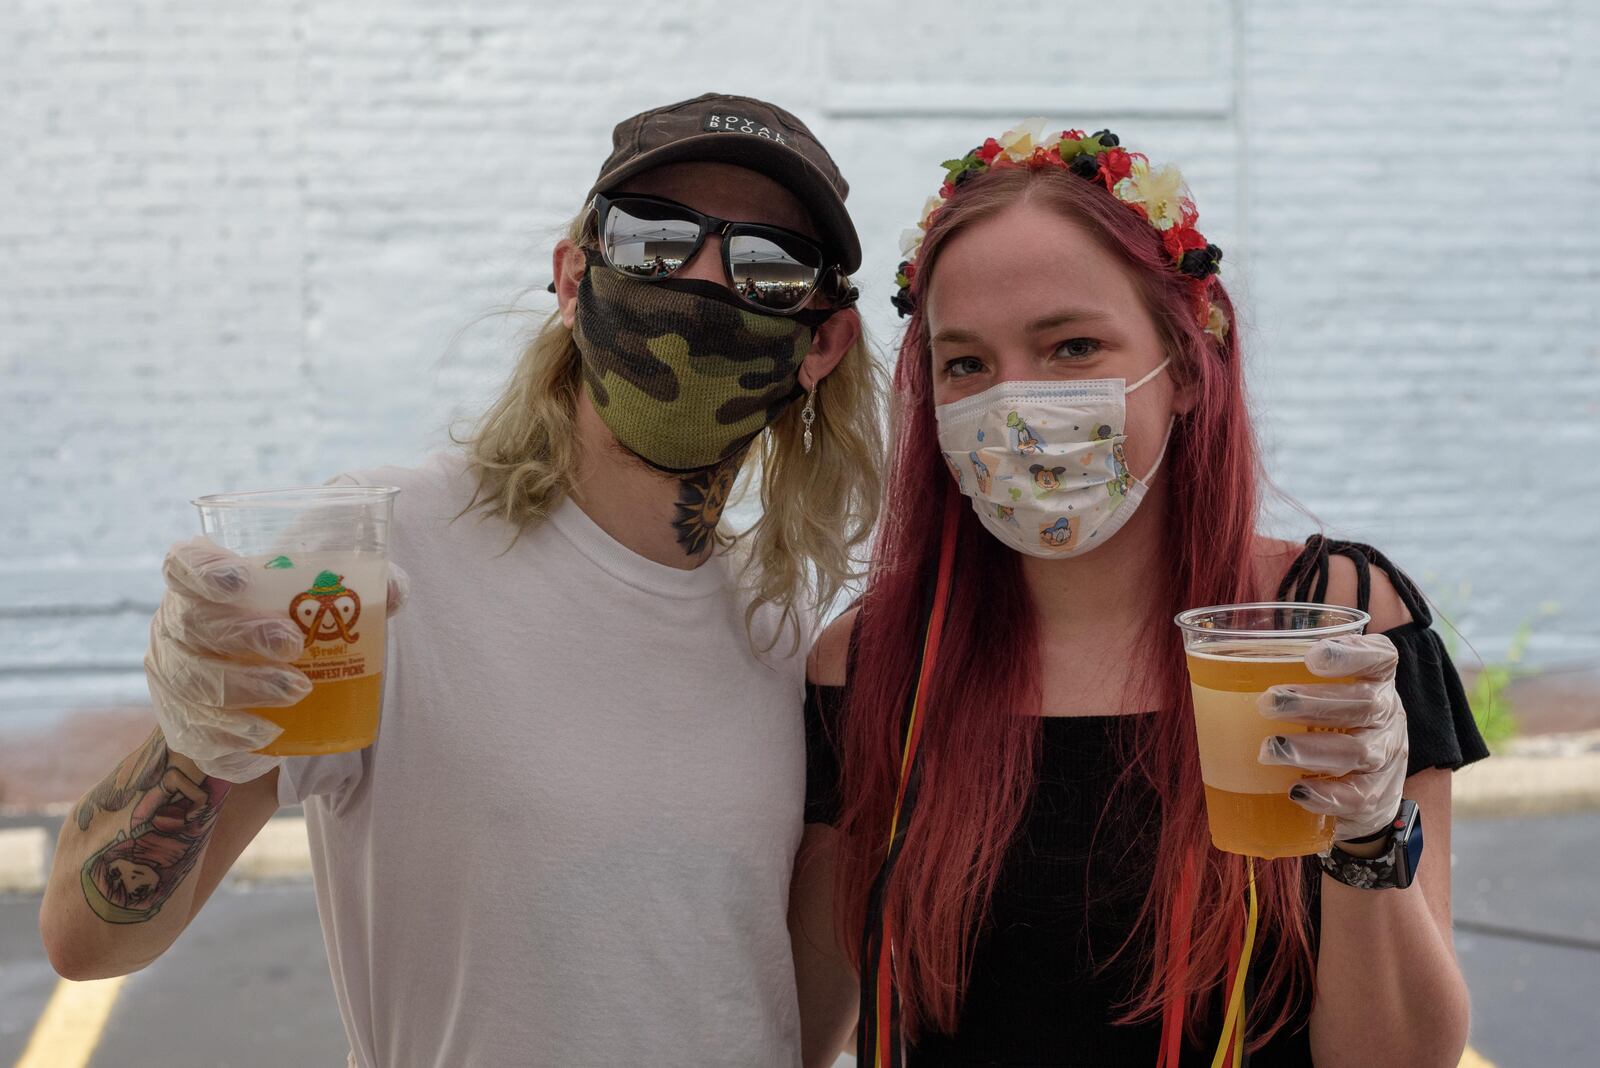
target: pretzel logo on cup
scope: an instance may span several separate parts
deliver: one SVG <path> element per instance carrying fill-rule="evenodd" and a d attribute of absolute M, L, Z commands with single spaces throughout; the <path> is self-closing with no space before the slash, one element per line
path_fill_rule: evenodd
<path fill-rule="evenodd" d="M 289 606 L 289 614 L 306 636 L 307 647 L 318 641 L 342 641 L 353 644 L 360 635 L 352 629 L 359 618 L 361 608 L 359 594 L 343 585 L 343 576 L 325 570 L 318 574 L 312 587 L 294 597 Z"/>

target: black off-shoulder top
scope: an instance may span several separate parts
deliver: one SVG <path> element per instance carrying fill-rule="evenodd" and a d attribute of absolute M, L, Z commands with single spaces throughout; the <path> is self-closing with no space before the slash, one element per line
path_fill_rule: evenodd
<path fill-rule="evenodd" d="M 1160 819 L 1158 798 L 1148 785 L 1120 779 L 1114 758 L 1122 732 L 1136 728 L 1137 716 L 1046 717 L 1038 775 L 1028 812 L 1003 867 L 986 922 L 977 936 L 972 974 L 954 1034 L 925 1033 L 908 1049 L 907 1067 L 986 1066 L 1052 1068 L 1153 1065 L 1157 1058 L 1160 1024 L 1111 1025 L 1136 980 L 1130 960 L 1148 956 L 1150 946 L 1137 943 L 1111 966 L 1104 965 L 1130 931 L 1152 874 L 1148 852 L 1124 847 L 1131 841 L 1153 838 Z M 1400 651 L 1396 685 L 1408 715 L 1409 774 L 1432 768 L 1456 769 L 1488 755 L 1459 680 L 1421 595 L 1402 572 L 1370 546 L 1312 537 L 1284 580 L 1279 599 L 1321 602 L 1325 598 L 1331 554 L 1352 559 L 1358 575 L 1357 607 L 1368 608 L 1371 567 L 1385 571 L 1413 618 L 1386 633 Z M 834 743 L 849 684 L 807 687 L 807 822 L 833 825 L 838 822 L 840 765 Z M 1295 1005 L 1292 1023 L 1248 1059 L 1253 1068 L 1311 1064 L 1307 1030 L 1310 1005 Z M 1315 857 L 1304 861 L 1313 925 L 1320 885 Z M 1181 1064 L 1209 1065 L 1213 1050 L 1186 1047 Z M 1274 947 L 1262 944 L 1254 959 L 1268 959 Z"/>

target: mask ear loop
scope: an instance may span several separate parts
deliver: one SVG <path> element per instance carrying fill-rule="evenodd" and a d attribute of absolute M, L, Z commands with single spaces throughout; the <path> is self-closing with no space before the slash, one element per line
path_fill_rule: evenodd
<path fill-rule="evenodd" d="M 1148 486 L 1162 464 L 1166 455 L 1172 434 L 1175 427 L 1176 418 L 1174 414 L 1169 420 L 1169 424 L 1163 439 L 1157 458 L 1145 476 L 1138 480 Z"/>
<path fill-rule="evenodd" d="M 1124 394 L 1130 394 L 1145 385 L 1164 370 L 1171 362 L 1171 357 L 1169 356 L 1143 377 L 1132 385 L 1125 387 Z"/>
<path fill-rule="evenodd" d="M 1172 415 L 1169 421 L 1157 459 L 1145 476 L 1137 480 L 1148 486 L 1164 460 L 1176 420 L 1176 415 Z M 1170 355 L 1133 385 L 1125 387 L 1124 395 L 1130 394 L 1145 385 L 1166 369 L 1171 362 Z"/>

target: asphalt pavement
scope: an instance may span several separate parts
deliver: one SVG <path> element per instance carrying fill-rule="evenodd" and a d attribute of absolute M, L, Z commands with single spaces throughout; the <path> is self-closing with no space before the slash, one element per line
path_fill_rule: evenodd
<path fill-rule="evenodd" d="M 1600 1062 L 1600 850 L 1600 811 L 1538 817 L 1458 821 L 1454 828 L 1453 912 L 1456 925 L 1455 944 L 1472 993 L 1472 1045 L 1499 1068 L 1590 1068 Z"/>
<path fill-rule="evenodd" d="M 1458 821 L 1454 834 L 1456 946 L 1473 995 L 1473 1048 L 1499 1068 L 1591 1068 L 1600 1049 L 1600 893 L 1600 811 L 1545 816 Z M 225 884 L 171 951 L 149 968 L 128 978 L 115 1003 L 89 1068 L 282 1068 L 342 1068 L 346 1050 L 308 882 L 248 886 Z M 0 897 L 0 1066 L 10 1068 L 20 1055 L 56 984 L 37 936 L 37 896 Z"/>
<path fill-rule="evenodd" d="M 344 1068 L 348 1048 L 336 1005 L 310 883 L 245 888 L 224 884 L 168 953 L 148 968 L 127 977 L 87 1068 Z M 0 902 L 0 1064 L 9 1068 L 19 1057 L 58 979 L 43 955 L 37 932 L 38 898 L 13 897 Z"/>

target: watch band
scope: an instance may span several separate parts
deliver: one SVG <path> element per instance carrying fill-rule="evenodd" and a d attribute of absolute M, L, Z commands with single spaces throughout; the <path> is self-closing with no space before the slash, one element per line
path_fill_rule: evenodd
<path fill-rule="evenodd" d="M 1359 889 L 1377 889 L 1396 887 L 1394 848 L 1374 858 L 1353 857 L 1334 846 L 1329 852 L 1317 855 L 1323 871 L 1337 881 Z"/>
<path fill-rule="evenodd" d="M 1360 845 L 1372 843 L 1392 835 L 1395 830 L 1394 822 L 1392 819 L 1374 832 L 1359 837 L 1343 840 L 1348 844 Z"/>
<path fill-rule="evenodd" d="M 1420 813 L 1415 802 L 1402 798 L 1398 814 L 1380 833 L 1349 841 L 1353 844 L 1373 841 L 1386 834 L 1391 836 L 1389 848 L 1377 857 L 1363 858 L 1346 853 L 1335 844 L 1327 851 L 1318 855 L 1319 865 L 1326 874 L 1337 881 L 1359 889 L 1407 888 L 1411 883 L 1422 852 L 1423 840 Z"/>

